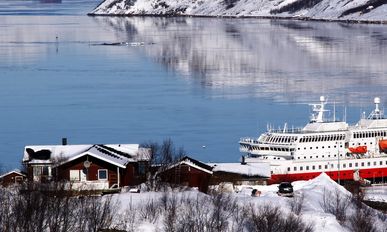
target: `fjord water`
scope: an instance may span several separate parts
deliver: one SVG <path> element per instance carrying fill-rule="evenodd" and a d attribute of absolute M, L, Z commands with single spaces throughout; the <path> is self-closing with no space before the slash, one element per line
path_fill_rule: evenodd
<path fill-rule="evenodd" d="M 18 167 L 22 157 L 24 145 L 59 144 L 62 137 L 68 137 L 69 143 L 78 144 L 109 143 L 141 143 L 147 141 L 161 141 L 165 138 L 171 138 L 177 146 L 182 146 L 193 157 L 206 162 L 211 161 L 237 162 L 239 158 L 238 139 L 244 136 L 256 136 L 265 130 L 268 123 L 276 127 L 288 122 L 288 127 L 304 125 L 308 121 L 309 103 L 318 101 L 320 95 L 326 95 L 329 102 L 336 102 L 336 117 L 342 119 L 345 104 L 347 121 L 355 123 L 363 111 L 369 112 L 373 107 L 373 98 L 378 95 L 387 104 L 387 26 L 377 25 L 250 19 L 126 17 L 89 17 L 85 14 L 100 3 L 93 0 L 35 0 L 25 1 L 3 0 L 0 4 L 0 107 L 1 111 L 0 130 L 0 156 L 2 165 L 7 168 Z M 125 43 L 120 45 L 107 45 L 121 42 Z"/>

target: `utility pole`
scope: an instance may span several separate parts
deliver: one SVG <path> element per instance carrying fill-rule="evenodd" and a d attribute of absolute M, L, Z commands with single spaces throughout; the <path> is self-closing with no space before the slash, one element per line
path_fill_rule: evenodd
<path fill-rule="evenodd" d="M 340 156 L 339 147 L 339 143 L 337 143 L 338 145 L 337 144 L 338 148 L 338 152 L 337 157 L 338 155 L 338 163 L 337 167 L 338 169 L 338 183 L 340 186 Z"/>

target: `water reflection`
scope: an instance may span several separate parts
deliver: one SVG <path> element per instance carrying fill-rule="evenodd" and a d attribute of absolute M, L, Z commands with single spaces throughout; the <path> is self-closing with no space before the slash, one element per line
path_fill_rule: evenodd
<path fill-rule="evenodd" d="M 156 44 L 143 48 L 147 55 L 170 70 L 178 71 L 184 76 L 193 80 L 206 88 L 227 89 L 228 96 L 239 97 L 255 96 L 274 99 L 280 102 L 301 102 L 313 100 L 317 95 L 326 94 L 337 100 L 356 105 L 368 103 L 376 95 L 386 99 L 387 71 L 386 61 L 387 53 L 387 33 L 385 26 L 336 23 L 327 23 L 275 20 L 237 19 L 163 18 L 149 18 L 133 17 L 127 18 L 97 17 L 93 19 L 103 27 L 112 29 L 120 41 L 139 41 Z"/>

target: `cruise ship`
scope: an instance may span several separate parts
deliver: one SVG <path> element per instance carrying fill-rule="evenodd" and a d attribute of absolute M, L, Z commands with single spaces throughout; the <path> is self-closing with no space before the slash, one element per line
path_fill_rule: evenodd
<path fill-rule="evenodd" d="M 269 183 L 277 183 L 285 181 L 306 180 L 313 178 L 324 172 L 337 182 L 352 180 L 370 182 L 384 182 L 387 178 L 387 119 L 384 118 L 383 112 L 380 108 L 380 98 L 376 97 L 374 100 L 375 108 L 366 118 L 365 112 L 356 125 L 349 125 L 344 121 L 328 120 L 326 117 L 328 111 L 326 107 L 327 102 L 324 96 L 320 96 L 320 103 L 312 104 L 312 111 L 309 122 L 303 128 L 293 129 L 287 129 L 287 128 L 276 130 L 269 129 L 257 138 L 241 138 L 239 142 L 240 144 L 240 151 L 247 154 L 244 158 L 245 162 L 249 163 L 258 162 L 265 162 L 270 164 L 271 176 Z"/>

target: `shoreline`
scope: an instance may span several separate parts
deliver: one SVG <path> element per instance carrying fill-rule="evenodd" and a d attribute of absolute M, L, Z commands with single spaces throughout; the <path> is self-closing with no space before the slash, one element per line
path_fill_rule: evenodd
<path fill-rule="evenodd" d="M 170 14 L 172 15 L 165 14 L 159 15 L 161 14 L 105 14 L 87 13 L 87 16 L 96 17 L 153 17 L 176 18 L 228 18 L 233 19 L 231 18 L 240 19 L 261 19 L 284 20 L 289 20 L 306 21 L 325 22 L 329 22 L 355 24 L 370 24 L 385 25 L 387 24 L 387 20 L 365 20 L 343 19 L 320 19 L 305 17 L 293 17 L 289 16 L 285 17 L 277 16 L 224 16 L 218 15 L 220 16 L 202 15 L 176 15 Z"/>

